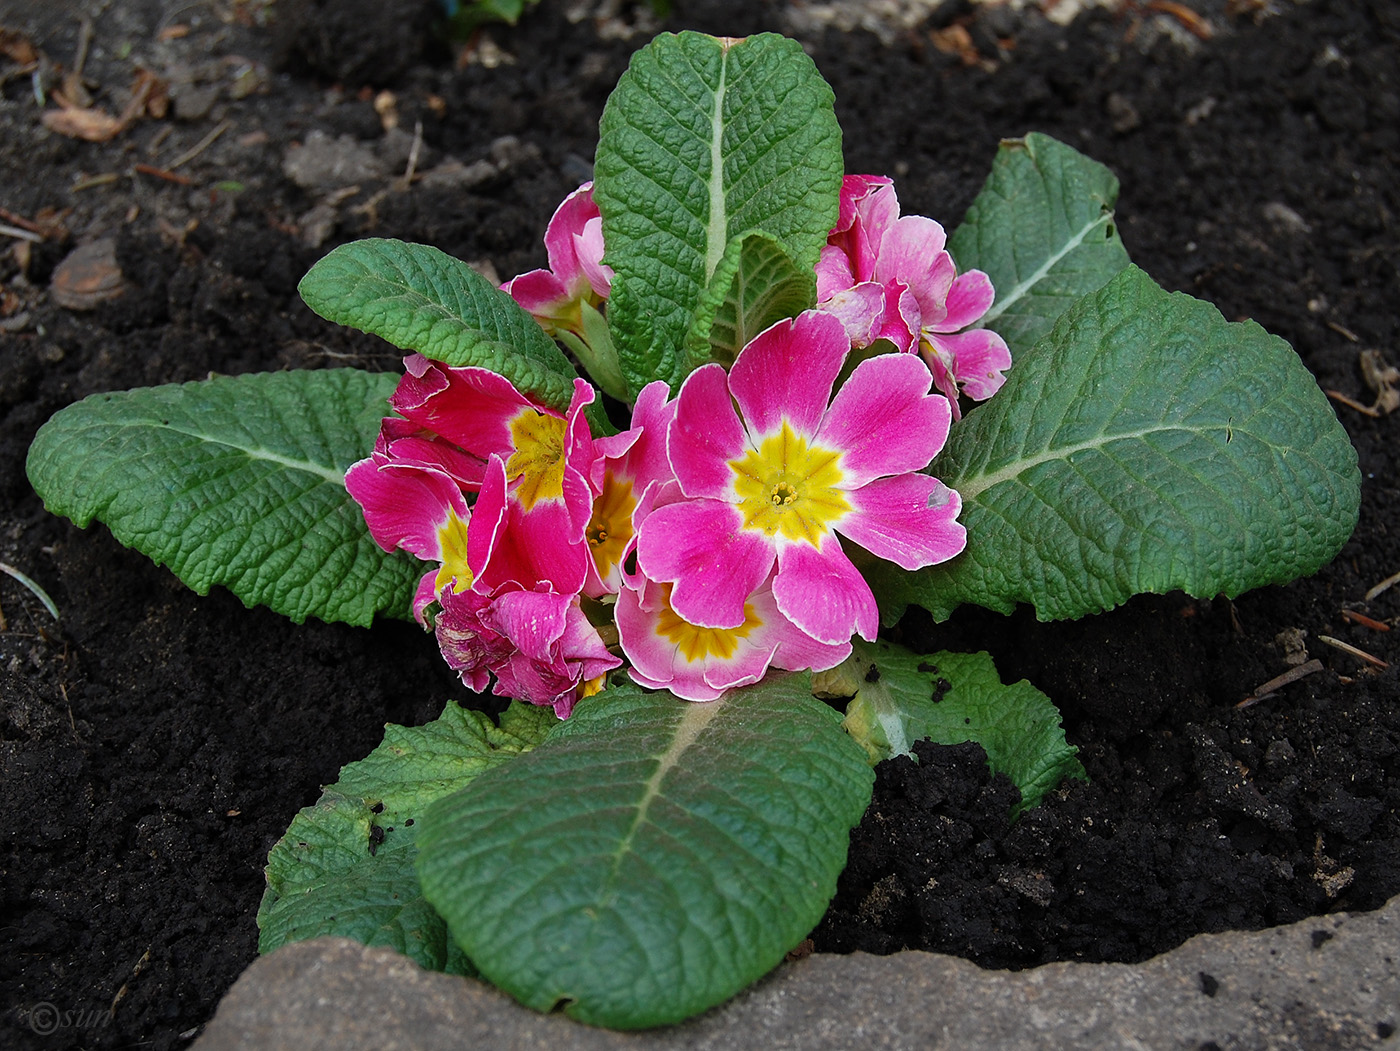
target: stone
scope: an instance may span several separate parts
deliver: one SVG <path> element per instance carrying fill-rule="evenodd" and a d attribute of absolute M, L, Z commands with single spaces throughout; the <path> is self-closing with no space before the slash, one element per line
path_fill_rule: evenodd
<path fill-rule="evenodd" d="M 310 132 L 303 144 L 291 146 L 286 152 L 283 163 L 284 173 L 301 188 L 314 192 L 324 192 L 382 179 L 387 175 L 387 168 L 372 148 L 345 134 L 335 138 L 318 129 Z"/>
<path fill-rule="evenodd" d="M 914 951 L 889 956 L 816 954 L 787 964 L 728 1003 L 682 1025 L 639 1034 L 608 1031 L 529 1011 L 481 982 L 428 972 L 393 951 L 328 937 L 291 945 L 253 963 L 225 997 L 194 1051 L 332 1051 L 487 1048 L 497 1051 L 613 1051 L 642 1048 L 652 1051 L 834 1051 L 905 1048 L 933 1051 L 1005 1051 L 1022 1048 L 1072 1048 L 1076 1051 L 1139 1049 L 1366 1049 L 1390 1040 L 1400 1026 L 1400 897 L 1374 913 L 1329 915 L 1263 931 L 1199 935 L 1178 948 L 1139 964 L 1054 963 L 1020 972 L 986 971 L 955 957 Z"/>
<path fill-rule="evenodd" d="M 116 258 L 116 243 L 114 238 L 103 238 L 77 247 L 56 266 L 50 280 L 50 294 L 59 305 L 74 311 L 92 310 L 102 303 L 122 295 L 126 289 L 123 275 Z"/>

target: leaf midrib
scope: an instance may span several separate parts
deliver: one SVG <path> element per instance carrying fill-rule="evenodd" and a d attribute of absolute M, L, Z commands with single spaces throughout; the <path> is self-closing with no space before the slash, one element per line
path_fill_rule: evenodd
<path fill-rule="evenodd" d="M 1017 459 L 992 472 L 973 474 L 949 483 L 959 494 L 965 503 L 970 502 L 984 492 L 1003 482 L 1013 480 L 1026 471 L 1043 463 L 1066 459 L 1078 452 L 1101 448 L 1119 441 L 1144 439 L 1151 435 L 1181 432 L 1197 438 L 1214 432 L 1240 435 L 1250 433 L 1241 427 L 1233 424 L 1213 424 L 1191 427 L 1176 424 L 1150 427 L 1135 430 L 1103 435 L 1071 445 L 1051 447 L 1038 454 Z M 1263 442 L 1273 448 L 1272 443 Z M 1251 436 L 1262 442 L 1258 436 Z"/>
<path fill-rule="evenodd" d="M 113 437 L 124 431 L 152 431 L 158 433 L 174 433 L 209 444 L 222 446 L 244 454 L 252 460 L 260 460 L 273 463 L 316 476 L 343 488 L 345 480 L 344 472 L 310 461 L 293 459 L 261 447 L 246 446 L 224 439 L 152 420 L 128 422 L 113 429 Z"/>
<path fill-rule="evenodd" d="M 601 888 L 600 899 L 606 898 L 618 875 L 624 858 L 631 852 L 633 841 L 646 822 L 650 806 L 660 794 L 663 781 L 685 753 L 697 740 L 727 702 L 727 697 L 723 696 L 714 701 L 705 703 L 689 703 L 676 727 L 670 745 L 660 757 L 657 767 L 645 784 L 642 795 L 636 805 L 636 814 L 630 827 L 618 846 L 608 877 Z"/>
<path fill-rule="evenodd" d="M 728 239 L 728 217 L 724 173 L 723 142 L 724 128 L 723 113 L 728 67 L 728 49 L 721 53 L 719 81 L 714 90 L 714 103 L 711 118 L 711 168 L 709 180 L 709 216 L 707 239 L 705 282 L 707 286 L 723 257 Z"/>
<path fill-rule="evenodd" d="M 1000 299 L 984 314 L 975 327 L 985 327 L 1022 298 L 1037 284 L 1047 276 L 1060 261 L 1082 244 L 1094 229 L 1111 221 L 1114 212 L 1108 211 L 1089 222 L 1067 240 L 1058 251 L 1054 252 L 1035 270 L 1027 277 L 1012 287 L 1005 297 Z"/>

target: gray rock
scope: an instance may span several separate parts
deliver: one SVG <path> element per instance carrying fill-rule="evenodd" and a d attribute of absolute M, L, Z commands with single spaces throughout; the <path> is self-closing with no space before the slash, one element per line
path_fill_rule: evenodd
<path fill-rule="evenodd" d="M 345 134 L 335 139 L 318 129 L 310 132 L 303 145 L 292 145 L 284 156 L 283 169 L 288 178 L 304 189 L 315 192 L 322 192 L 383 179 L 387 173 L 384 163 L 370 147 Z"/>
<path fill-rule="evenodd" d="M 886 957 L 815 955 L 784 966 L 724 1006 L 680 1026 L 638 1034 L 607 1031 L 528 1011 L 485 984 L 425 971 L 397 953 L 340 939 L 322 939 L 291 945 L 254 963 L 227 994 L 195 1048 L 199 1051 L 330 1051 L 489 1048 L 495 1051 L 648 1049 L 803 1051 L 897 1048 L 968 1051 L 1065 1048 L 1080 1051 L 1218 1048 L 1225 1051 L 1396 1046 L 1400 1015 L 1400 904 L 1400 897 L 1375 913 L 1321 917 L 1266 931 L 1198 936 L 1177 949 L 1137 965 L 1056 963 L 1021 972 L 987 972 L 964 960 L 913 951 Z"/>

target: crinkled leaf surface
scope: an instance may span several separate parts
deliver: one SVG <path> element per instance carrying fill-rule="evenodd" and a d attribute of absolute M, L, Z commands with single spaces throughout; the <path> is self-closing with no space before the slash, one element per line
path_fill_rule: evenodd
<path fill-rule="evenodd" d="M 811 270 L 836 219 L 843 161 L 832 92 L 796 41 L 764 33 L 733 42 L 686 31 L 661 35 L 636 55 L 605 106 L 596 161 L 594 197 L 602 212 L 607 261 L 615 270 L 608 312 L 624 374 L 634 392 L 658 377 L 675 386 L 704 359 L 687 353 L 684 344 L 698 305 L 733 241 L 751 232 L 763 232 L 779 244 L 798 267 Z"/>
<path fill-rule="evenodd" d="M 1035 806 L 1065 778 L 1085 778 L 1084 769 L 1076 757 L 1077 749 L 1067 743 L 1054 703 L 1026 680 L 1004 686 L 988 653 L 941 652 L 922 656 L 885 641 L 869 644 L 857 639 L 846 673 L 856 688 L 843 725 L 866 749 L 873 763 L 896 755 L 912 755 L 912 743 L 926 738 L 942 745 L 974 741 L 985 749 L 991 770 L 1006 774 L 1022 793 L 1013 815 Z"/>
<path fill-rule="evenodd" d="M 1130 262 L 1112 216 L 1120 185 L 1109 169 L 1048 136 L 1034 133 L 1001 143 L 990 176 L 947 246 L 960 270 L 981 269 L 989 275 L 996 291 L 996 301 L 978 325 L 992 328 L 1007 340 L 1014 360 L 1050 330 L 1058 317 L 1082 296 L 1100 288 Z"/>
<path fill-rule="evenodd" d="M 369 453 L 397 377 L 348 369 L 257 374 L 95 395 L 60 411 L 40 429 L 29 451 L 26 471 L 48 509 L 84 527 L 94 519 L 104 522 L 118 540 L 166 566 L 197 593 L 206 594 L 213 585 L 225 586 L 249 605 L 262 604 L 299 622 L 308 616 L 366 626 L 378 612 L 407 617 L 422 564 L 403 554 L 386 554 L 369 536 L 360 509 L 344 489 L 344 469 Z"/>
<path fill-rule="evenodd" d="M 527 312 L 465 263 L 429 246 L 373 237 L 339 246 L 316 263 L 300 282 L 299 293 L 310 308 L 327 320 L 380 336 L 398 348 L 415 351 L 452 366 L 475 366 L 490 369 L 508 378 L 523 392 L 556 409 L 568 408 L 576 374 L 568 359 Z"/>
<path fill-rule="evenodd" d="M 943 620 L 964 601 L 1008 612 L 1019 602 L 1033 604 L 1041 620 L 1072 618 L 1114 607 L 1137 593 L 1181 590 L 1196 597 L 1228 596 L 1315 572 L 1335 555 L 1356 525 L 1361 487 L 1355 451 L 1313 378 L 1287 343 L 1252 322 L 1227 323 L 1213 306 L 1181 293 L 1167 293 L 1131 265 L 1099 291 L 1079 301 L 1009 374 L 1005 388 L 959 423 L 930 471 L 963 494 L 968 547 L 952 561 L 909 574 L 881 564 L 869 574 L 888 620 L 913 601 Z"/>
<path fill-rule="evenodd" d="M 753 233 L 732 241 L 699 305 L 686 342 L 690 359 L 701 363 L 712 360 L 730 366 L 739 352 L 754 336 L 778 321 L 795 316 L 814 304 L 816 288 L 815 271 L 797 266 L 778 242 L 762 233 Z"/>
<path fill-rule="evenodd" d="M 834 891 L 847 854 L 848 834 L 868 804 L 873 776 L 861 748 L 839 728 L 839 715 L 810 696 L 808 676 L 776 677 L 700 705 L 623 684 L 580 702 L 570 719 L 537 749 L 433 805 L 419 826 L 419 874 L 428 899 L 447 919 L 453 935 L 485 977 L 527 1005 L 543 1011 L 559 1006 L 578 1020 L 623 1029 L 672 1023 L 719 1003 L 771 969 L 817 923 Z"/>
<path fill-rule="evenodd" d="M 367 945 L 392 947 L 429 969 L 473 974 L 467 959 L 449 938 L 445 922 L 422 897 L 415 869 L 417 820 L 429 804 L 471 782 L 475 777 L 535 746 L 558 722 L 550 709 L 513 703 L 496 727 L 489 717 L 449 702 L 440 718 L 422 727 L 386 726 L 384 741 L 366 758 L 342 768 L 338 782 L 328 787 L 316 805 L 303 809 L 269 855 L 266 890 L 258 913 L 259 951 L 265 954 L 289 943 L 323 935 L 348 937 Z"/>

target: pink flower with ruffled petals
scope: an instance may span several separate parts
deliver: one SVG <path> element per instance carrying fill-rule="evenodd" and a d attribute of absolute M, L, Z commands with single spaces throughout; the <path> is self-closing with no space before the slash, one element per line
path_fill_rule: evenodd
<path fill-rule="evenodd" d="M 610 653 L 580 607 L 576 595 L 558 594 L 542 583 L 532 590 L 510 585 L 493 594 L 444 592 L 434 625 L 440 648 L 449 666 L 458 671 L 464 683 L 481 693 L 493 674 L 496 678 L 494 693 L 552 707 L 560 718 L 567 718 L 579 696 L 598 691 L 601 677 L 622 662 Z"/>
<path fill-rule="evenodd" d="M 362 505 L 372 536 L 387 549 L 401 548 L 440 566 L 423 576 L 414 599 L 414 615 L 425 624 L 434 602 L 441 606 L 432 619 L 443 654 L 472 689 L 485 689 L 494 673 L 497 693 L 551 706 L 564 715 L 587 684 L 618 664 L 577 603 L 592 563 L 584 534 L 594 505 L 589 477 L 596 455 L 583 411 L 595 396 L 587 382 L 577 380 L 569 410 L 562 414 L 534 403 L 500 375 L 478 368 L 452 368 L 412 354 L 390 404 L 405 417 L 384 419 L 373 454 L 347 471 L 347 490 Z"/>
<path fill-rule="evenodd" d="M 616 619 L 621 645 L 631 663 L 630 676 L 647 688 L 666 689 L 688 701 L 709 701 L 718 698 L 724 691 L 759 681 L 771 666 L 789 670 L 826 670 L 842 662 L 852 652 L 850 642 L 834 645 L 816 641 L 800 630 L 779 610 L 769 581 L 748 597 L 743 606 L 744 620 L 737 628 L 701 628 L 681 618 L 670 604 L 671 585 L 645 581 L 641 589 L 623 588 L 617 600 Z"/>
<path fill-rule="evenodd" d="M 405 359 L 406 373 L 390 402 L 404 420 L 386 420 L 379 441 L 390 454 L 433 458 L 466 493 L 482 491 L 493 459 L 500 462 L 502 482 L 488 499 L 485 493 L 478 499 L 477 512 L 489 512 L 471 534 L 474 540 L 468 563 L 476 576 L 487 575 L 489 589 L 508 579 L 532 588 L 538 580 L 548 580 L 559 592 L 577 593 L 583 585 L 589 560 L 583 538 L 594 503 L 587 476 L 593 459 L 592 440 L 582 412 L 595 398 L 592 387 L 576 379 L 571 404 L 565 414 L 538 405 L 496 373 L 477 367 L 449 367 L 415 354 Z M 480 534 L 495 536 L 505 518 L 507 501 L 515 549 L 532 546 L 540 553 L 530 561 L 544 576 L 532 576 L 518 565 L 498 565 L 496 573 L 486 573 L 486 558 L 497 545 L 480 543 Z"/>
<path fill-rule="evenodd" d="M 610 293 L 613 270 L 602 263 L 604 248 L 600 213 L 592 198 L 592 182 L 586 182 L 564 200 L 551 218 L 544 237 L 549 267 L 521 274 L 501 286 L 551 334 L 562 329 L 583 336 L 580 305 L 585 302 L 596 308 Z"/>
<path fill-rule="evenodd" d="M 883 177 L 847 176 L 843 182 L 840 216 L 817 265 L 818 306 L 840 317 L 854 346 L 863 347 L 883 338 L 905 353 L 918 349 L 928 362 L 937 388 L 950 399 L 954 419 L 959 419 L 958 392 L 980 401 L 992 395 L 1005 382 L 1002 373 L 1012 362 L 1004 339 L 988 329 L 967 329 L 984 315 L 995 299 L 988 275 L 975 269 L 959 275 L 946 246 L 946 233 L 940 224 L 923 216 L 901 216 L 893 185 Z"/>
<path fill-rule="evenodd" d="M 717 363 L 700 367 L 684 381 L 667 435 L 667 454 L 684 499 L 653 509 L 640 528 L 637 551 L 640 568 L 650 580 L 674 584 L 669 603 L 681 618 L 699 627 L 733 629 L 745 623 L 744 605 L 776 568 L 771 587 L 778 609 L 801 630 L 818 641 L 837 646 L 856 633 L 873 640 L 878 627 L 878 610 L 871 590 L 843 550 L 837 534 L 909 570 L 940 562 L 963 550 L 966 531 L 955 521 L 962 502 L 955 492 L 921 472 L 942 446 L 952 418 L 948 400 L 930 392 L 931 376 L 922 359 L 913 355 L 878 355 L 860 363 L 832 399 L 833 387 L 852 345 L 840 320 L 818 309 L 778 323 L 761 333 L 741 351 L 728 375 Z"/>

